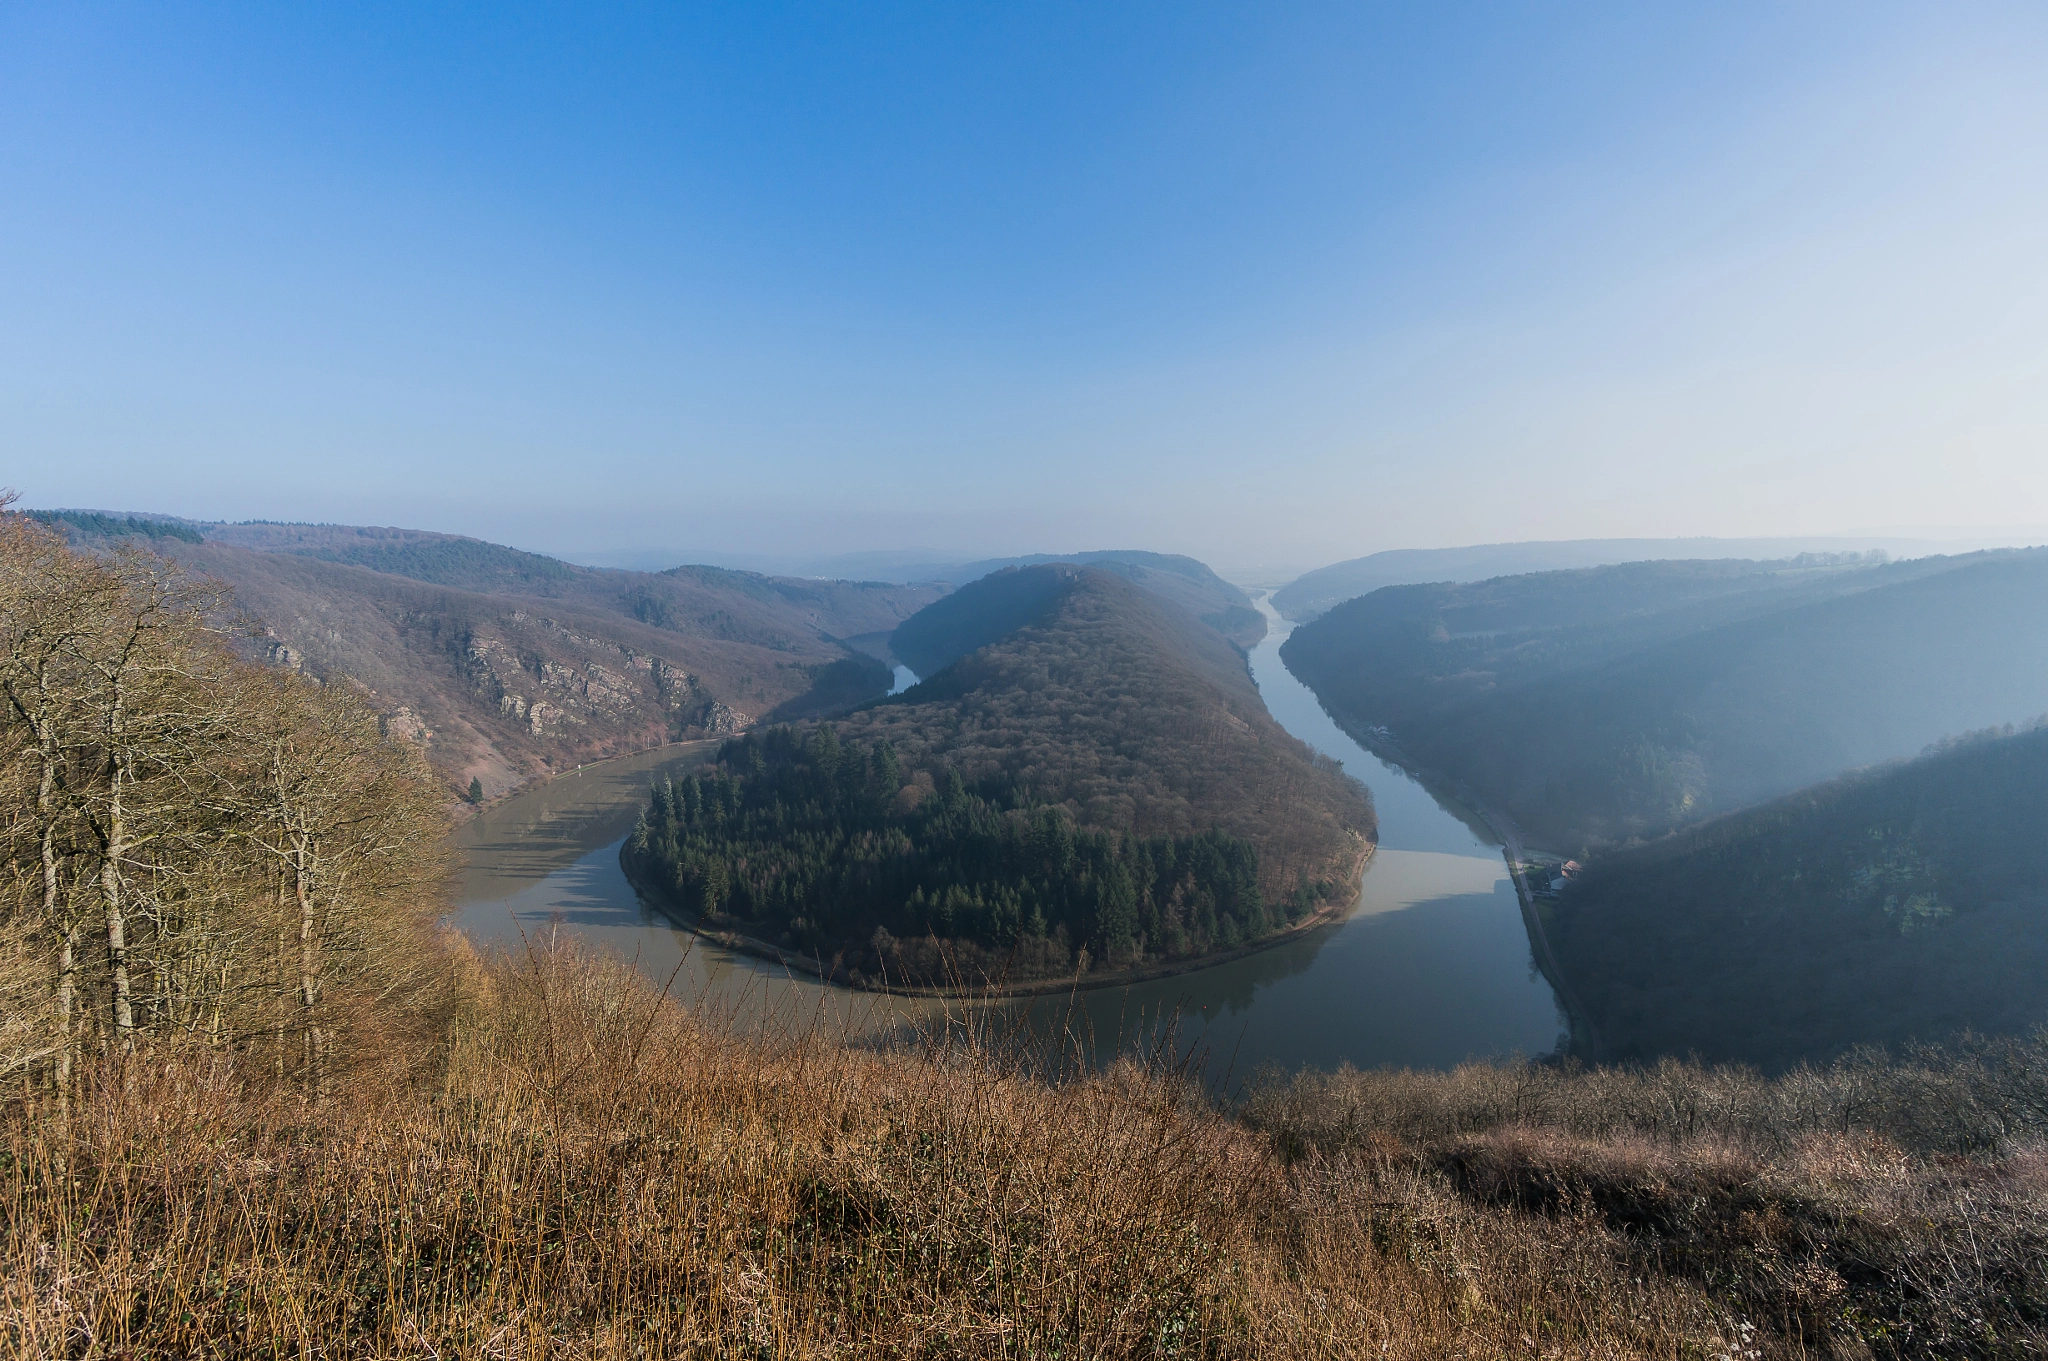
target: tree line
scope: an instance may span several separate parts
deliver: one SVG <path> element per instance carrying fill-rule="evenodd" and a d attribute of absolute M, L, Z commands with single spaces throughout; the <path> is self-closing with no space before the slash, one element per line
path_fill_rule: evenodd
<path fill-rule="evenodd" d="M 367 696 L 240 660 L 231 648 L 223 589 L 128 546 L 101 553 L 74 552 L 55 531 L 6 507 L 0 496 L 0 1019 L 0 1073 L 68 1099 L 79 1059 L 191 1044 L 259 1054 L 277 1073 L 315 1088 L 430 1007 L 445 982 L 429 940 L 439 906 L 445 794 L 414 747 L 385 739 Z"/>
<path fill-rule="evenodd" d="M 1268 936 L 1305 916 L 1331 887 L 1304 882 L 1283 901 L 1269 902 L 1259 887 L 1258 849 L 1248 840 L 1215 831 L 1149 838 L 1076 825 L 1068 811 L 999 774 L 970 786 L 955 768 L 906 773 L 891 743 L 845 742 L 826 724 L 807 732 L 780 726 L 726 743 L 708 773 L 659 785 L 623 853 L 628 869 L 713 925 L 727 925 L 865 974 L 922 970 L 934 961 L 915 944 L 943 943 L 952 957 L 1020 976 L 1060 972 L 1090 960 L 1114 967 L 1203 955 Z"/>

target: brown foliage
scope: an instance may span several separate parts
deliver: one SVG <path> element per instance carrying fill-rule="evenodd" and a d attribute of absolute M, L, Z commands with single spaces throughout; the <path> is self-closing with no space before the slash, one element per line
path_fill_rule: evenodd
<path fill-rule="evenodd" d="M 1172 1071 L 1139 1062 L 1052 1074 L 965 1019 L 881 1052 L 815 1032 L 737 1035 L 725 1017 L 667 1001 L 628 967 L 553 950 L 475 970 L 440 1080 L 358 1077 L 345 1100 L 316 1111 L 290 1091 L 259 1099 L 232 1057 L 162 1069 L 132 1099 L 102 1100 L 62 1171 L 46 1127 L 18 1114 L 6 1131 L 3 1335 L 33 1353 L 577 1356 L 1705 1356 L 1730 1349 L 1740 1327 L 1693 1285 L 1663 1276 L 1637 1281 L 1615 1230 L 1472 1205 L 1430 1172 L 1329 1159 L 1291 1166 Z"/>
<path fill-rule="evenodd" d="M 428 940 L 438 910 L 444 829 L 433 779 L 413 748 L 379 737 L 377 714 L 358 694 L 241 664 L 207 622 L 224 604 L 219 589 L 143 553 L 79 554 L 23 516 L 0 515 L 0 878 L 0 994 L 6 1004 L 0 1071 L 48 1085 L 63 1108 L 79 1056 L 193 1044 L 216 1049 L 262 1047 L 272 1070 L 330 1079 L 362 1054 L 371 1012 L 382 1036 L 407 1012 L 425 1018 L 445 984 Z"/>

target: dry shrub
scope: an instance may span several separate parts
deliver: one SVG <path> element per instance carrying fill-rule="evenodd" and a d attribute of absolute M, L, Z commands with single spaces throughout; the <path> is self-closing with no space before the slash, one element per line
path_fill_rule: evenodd
<path fill-rule="evenodd" d="M 664 1000 L 628 966 L 554 949 L 464 970 L 464 1006 L 432 1082 L 364 1073 L 328 1103 L 236 1067 L 231 1056 L 90 1074 L 66 1144 L 34 1106 L 15 1106 L 6 1128 L 4 1337 L 17 1355 L 1034 1356 L 1688 1355 L 1724 1350 L 1739 1333 L 1696 1288 L 1667 1278 L 1635 1283 L 1617 1231 L 1586 1215 L 1569 1222 L 1481 1205 L 1403 1151 L 1283 1164 L 1265 1137 L 1217 1110 L 1183 1075 L 1146 1062 L 1051 1075 L 978 1023 L 942 1027 L 894 1051 L 855 1047 L 818 1030 L 738 1035 L 726 1017 Z"/>
<path fill-rule="evenodd" d="M 1480 1125 L 1474 1111 L 1516 1109 L 1516 1087 L 1534 1082 L 1563 1113 L 1574 1081 L 1611 1108 L 1636 1074 L 1374 1074 L 1324 1075 L 1260 1092 L 1245 1120 L 1218 1109 L 1179 1071 L 1132 1058 L 1103 1070 L 1059 1070 L 982 1018 L 961 1018 L 891 1048 L 853 1045 L 816 1027 L 740 1033 L 729 1016 L 665 999 L 630 966 L 555 948 L 485 964 L 455 947 L 458 1012 L 440 1049 L 362 1071 L 327 1101 L 221 1053 L 92 1070 L 82 1082 L 67 1143 L 44 1106 L 18 1102 L 6 1117 L 2 1337 L 18 1355 L 639 1356 L 1552 1356 L 2035 1355 L 2041 1350 L 2048 1156 L 2031 1147 L 1974 1157 L 1916 1152 L 1871 1131 L 1805 1134 L 1779 1150 L 1718 1135 L 1589 1134 L 1536 1119 Z M 1339 1097 L 1319 1123 L 1278 1131 L 1275 1112 L 1308 1115 L 1303 1085 Z"/>
<path fill-rule="evenodd" d="M 2048 1153 L 2000 1093 L 2026 1089 L 2027 1055 L 2042 1056 L 2042 1042 L 1963 1040 L 1945 1054 L 1925 1048 L 1890 1066 L 1869 1054 L 1769 1081 L 1747 1071 L 1668 1062 L 1651 1069 L 1565 1070 L 1476 1064 L 1448 1073 L 1342 1071 L 1266 1081 L 1246 1113 L 1298 1167 L 1392 1189 L 1378 1194 L 1415 1204 L 1419 1185 L 1473 1213 L 1524 1224 L 1528 1241 L 1596 1252 L 1621 1278 L 1691 1290 L 1734 1309 L 1740 1348 L 1762 1355 L 2033 1356 L 2048 1352 Z M 2018 1140 L 1982 1148 L 1992 1109 Z M 1942 1150 L 1954 1141 L 1979 1147 L 1971 1156 Z M 1533 1261 L 1524 1279 L 1544 1277 Z"/>

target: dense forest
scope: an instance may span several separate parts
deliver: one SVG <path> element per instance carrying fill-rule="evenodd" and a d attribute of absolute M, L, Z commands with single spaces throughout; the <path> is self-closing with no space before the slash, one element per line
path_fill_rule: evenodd
<path fill-rule="evenodd" d="M 1823 1060 L 1853 1045 L 1940 1039 L 1960 1030 L 2022 1035 L 2048 1016 L 2048 727 L 1954 741 L 1915 761 L 1849 775 L 1643 846 L 1595 858 L 1550 910 L 1550 943 L 1614 1058 L 1692 1053 L 1780 1068 L 1804 1059 Z"/>
<path fill-rule="evenodd" d="M 898 632 L 944 664 L 917 686 L 838 719 L 842 740 L 892 744 L 907 770 L 957 769 L 969 787 L 1014 785 L 1035 799 L 1066 804 L 1079 825 L 1152 837 L 1218 830 L 1258 846 L 1262 890 L 1270 902 L 1289 897 L 1300 881 L 1350 883 L 1375 831 L 1370 796 L 1339 767 L 1288 734 L 1269 715 L 1240 652 L 1197 618 L 1120 577 L 1091 568 L 1057 564 L 1004 570 L 967 586 L 905 622 Z"/>
<path fill-rule="evenodd" d="M 1650 836 L 1802 787 L 1850 768 L 1907 756 L 1947 734 L 2022 720 L 2048 709 L 2048 553 L 2032 549 L 1875 565 L 1856 562 L 1646 563 L 1454 585 L 1392 587 L 1344 604 L 1297 630 L 1282 650 L 1289 666 L 1353 727 L 1385 726 L 1384 745 L 1512 817 L 1536 843 L 1568 850 Z"/>
<path fill-rule="evenodd" d="M 973 983 L 999 976 L 1015 980 L 1168 961 L 1234 948 L 1298 921 L 1340 886 L 1302 881 L 1284 901 L 1268 904 L 1260 888 L 1257 848 L 1220 831 L 1147 837 L 1076 827 L 1069 811 L 996 774 L 969 788 L 955 768 L 944 769 L 928 784 L 908 780 L 891 745 L 841 742 L 830 724 L 802 733 L 783 726 L 727 742 L 710 774 L 660 786 L 622 854 L 637 883 L 657 886 L 711 927 L 733 929 L 818 960 L 836 977 L 941 985 L 958 980 L 932 974 L 944 944 L 944 963 Z"/>
<path fill-rule="evenodd" d="M 1120 575 L 1066 563 L 999 570 L 932 604 L 898 628 L 890 646 L 928 676 L 905 693 L 859 708 L 806 737 L 780 732 L 730 745 L 712 779 L 658 794 L 645 831 L 626 852 L 635 873 L 707 918 L 871 979 L 888 967 L 932 983 L 942 957 L 980 977 L 1034 978 L 1090 967 L 1146 966 L 1202 956 L 1268 937 L 1350 894 L 1374 829 L 1369 797 L 1335 765 L 1284 733 L 1266 712 L 1240 654 L 1214 628 Z"/>

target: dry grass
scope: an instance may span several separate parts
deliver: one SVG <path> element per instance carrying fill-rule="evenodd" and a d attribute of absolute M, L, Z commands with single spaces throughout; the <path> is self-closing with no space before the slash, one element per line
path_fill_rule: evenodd
<path fill-rule="evenodd" d="M 1251 1123 L 1220 1112 L 1183 1076 L 1154 1063 L 1048 1076 L 973 1026 L 948 1027 L 905 1049 L 880 1053 L 819 1034 L 736 1036 L 719 1018 L 662 1000 L 627 967 L 559 952 L 473 970 L 469 1004 L 429 1082 L 396 1065 L 319 1108 L 258 1086 L 224 1060 L 101 1073 L 67 1146 L 32 1104 L 16 1105 L 4 1129 L 1 1339 L 13 1354 L 39 1356 L 967 1356 L 1702 1357 L 1887 1349 L 1886 1338 L 1834 1325 L 1800 1332 L 1712 1273 L 1727 1254 L 1673 1206 L 1762 1186 L 1745 1206 L 1767 1215 L 1772 1195 L 1807 1195 L 1846 1223 L 1874 1205 L 1894 1224 L 1969 1202 L 1982 1237 L 2012 1236 L 2005 1217 L 2038 1215 L 2044 1164 L 2033 1156 L 1934 1164 L 1864 1139 L 1801 1145 L 1800 1163 L 1696 1144 L 1606 1140 L 1517 1125 L 1416 1140 L 1389 1128 L 1340 1141 L 1277 1128 L 1272 1094 Z M 1962 1348 L 2023 1353 L 2041 1338 L 2038 1330 Z M 1616 1187 L 1668 1217 L 1649 1226 L 1618 1208 Z M 1666 1241 L 1690 1233 L 1711 1248 L 1696 1260 Z"/>

